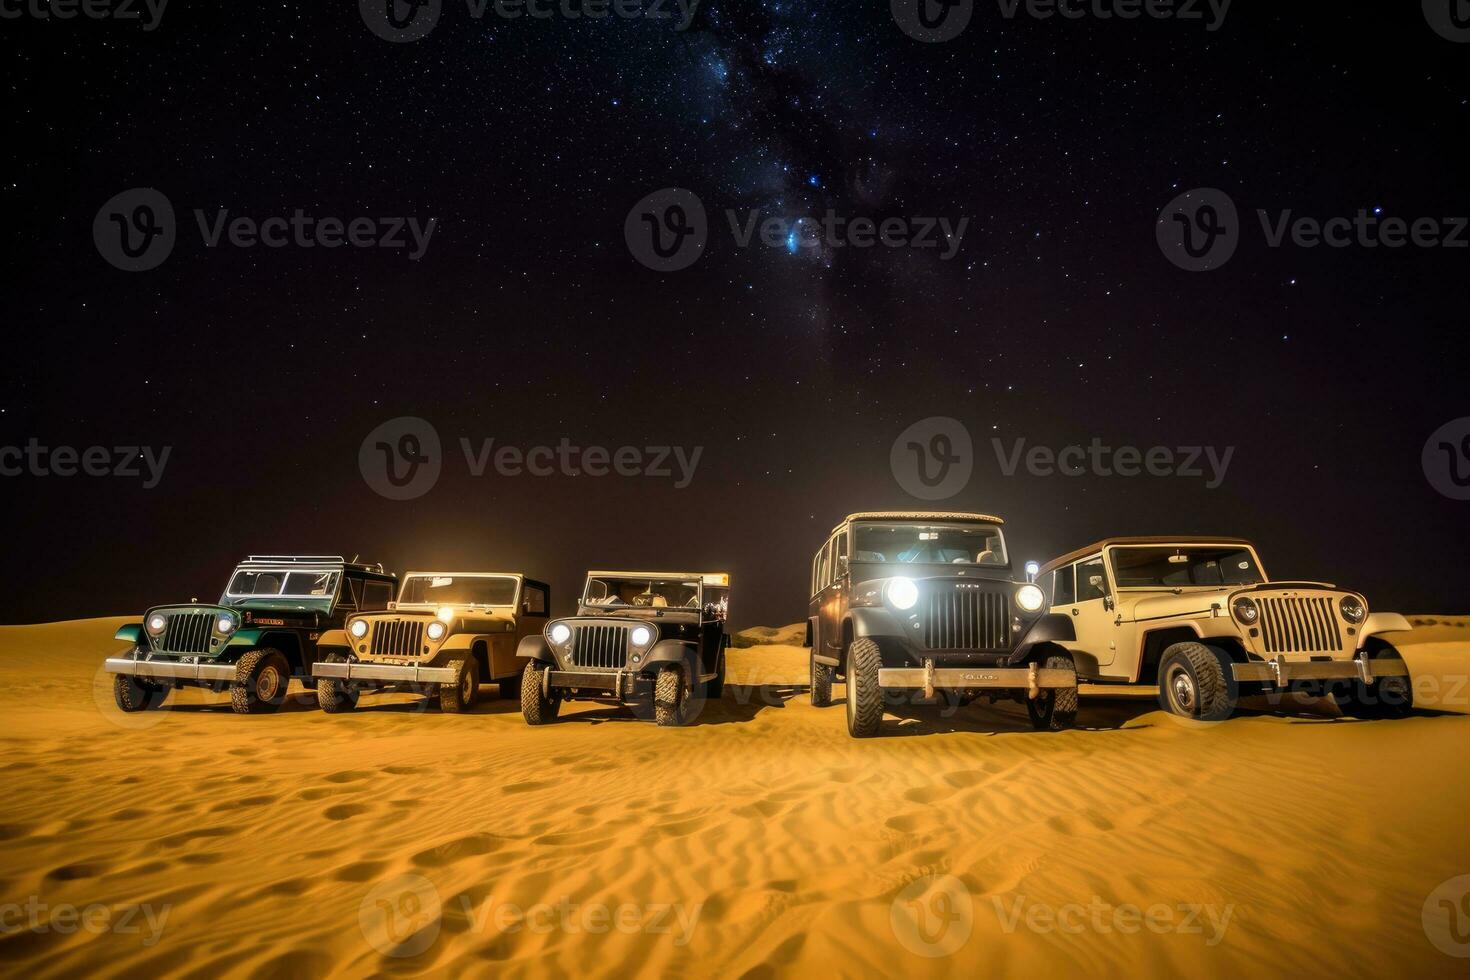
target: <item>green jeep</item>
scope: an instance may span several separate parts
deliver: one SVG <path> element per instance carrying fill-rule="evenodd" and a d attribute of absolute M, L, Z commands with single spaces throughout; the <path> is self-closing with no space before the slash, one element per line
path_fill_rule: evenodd
<path fill-rule="evenodd" d="M 250 556 L 236 567 L 218 603 L 159 606 L 149 609 L 142 623 L 124 625 L 115 638 L 134 645 L 128 654 L 107 659 L 104 668 L 114 675 L 114 697 L 121 711 L 134 712 L 161 706 L 170 691 L 186 685 L 230 692 L 232 709 L 239 714 L 274 712 L 285 700 L 290 679 L 297 678 L 308 688 L 316 685 L 310 673 L 317 658 L 317 642 L 325 631 L 341 628 L 346 618 L 360 611 L 385 609 L 393 598 L 397 580 L 379 565 L 364 564 L 337 556 Z"/>

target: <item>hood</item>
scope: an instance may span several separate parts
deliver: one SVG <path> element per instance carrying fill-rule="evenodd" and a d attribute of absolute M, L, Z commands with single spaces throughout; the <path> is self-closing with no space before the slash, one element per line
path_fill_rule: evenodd
<path fill-rule="evenodd" d="M 1177 594 L 1172 592 L 1138 594 L 1137 599 L 1124 592 L 1120 604 L 1125 619 L 1140 621 L 1170 617 L 1209 616 L 1216 605 L 1222 610 L 1227 609 L 1231 594 L 1240 590 L 1230 587 L 1223 587 L 1216 589 L 1185 591 Z"/>

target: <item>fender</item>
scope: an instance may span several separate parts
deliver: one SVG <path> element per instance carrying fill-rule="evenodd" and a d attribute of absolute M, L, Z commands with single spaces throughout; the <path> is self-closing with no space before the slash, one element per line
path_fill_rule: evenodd
<path fill-rule="evenodd" d="M 263 628 L 250 627 L 237 629 L 221 649 L 217 652 L 216 657 L 221 656 L 228 652 L 242 655 L 249 650 L 261 646 L 261 640 L 267 630 Z"/>
<path fill-rule="evenodd" d="M 539 634 L 524 636 L 517 646 L 516 656 L 523 659 L 532 660 L 556 666 L 557 662 L 544 636 Z"/>
<path fill-rule="evenodd" d="M 658 642 L 644 658 L 638 669 L 644 673 L 650 668 L 669 663 L 681 664 L 697 662 L 698 656 L 698 645 L 692 642 L 672 639 L 666 639 Z"/>
<path fill-rule="evenodd" d="M 1027 660 L 1034 648 L 1044 644 L 1053 643 L 1076 642 L 1075 625 L 1068 615 L 1056 613 L 1047 613 L 1034 622 L 1022 636 L 1021 641 L 1007 660 L 1009 664 L 1023 663 Z"/>
<path fill-rule="evenodd" d="M 904 637 L 902 629 L 892 613 L 884 607 L 857 607 L 849 610 L 847 620 L 852 626 L 852 634 L 854 638 Z"/>
<path fill-rule="evenodd" d="M 487 653 L 490 645 L 484 634 L 472 633 L 460 633 L 449 637 L 439 648 L 440 653 L 451 652 L 469 652 L 477 642 L 486 641 Z"/>
<path fill-rule="evenodd" d="M 324 632 L 316 643 L 319 650 L 326 648 L 350 650 L 353 645 L 344 629 L 335 629 Z"/>
<path fill-rule="evenodd" d="M 1412 626 L 1405 617 L 1397 613 L 1382 612 L 1369 614 L 1360 631 L 1359 646 L 1370 637 L 1389 632 L 1404 632 L 1412 630 Z"/>
<path fill-rule="evenodd" d="M 806 648 L 814 647 L 819 631 L 819 617 L 808 617 L 804 639 L 802 646 Z"/>
<path fill-rule="evenodd" d="M 126 624 L 119 627 L 113 639 L 130 643 L 137 647 L 144 646 L 143 626 L 140 622 L 136 624 Z"/>

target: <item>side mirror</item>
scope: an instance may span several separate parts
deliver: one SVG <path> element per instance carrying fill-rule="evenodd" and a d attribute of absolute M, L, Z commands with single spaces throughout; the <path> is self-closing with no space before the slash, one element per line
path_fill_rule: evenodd
<path fill-rule="evenodd" d="M 1104 596 L 1103 603 L 1105 610 L 1112 611 L 1115 609 L 1115 601 L 1113 596 L 1110 594 Z"/>
<path fill-rule="evenodd" d="M 1027 582 L 1034 582 L 1039 574 L 1040 566 L 1036 561 L 1027 561 L 1024 566 Z"/>

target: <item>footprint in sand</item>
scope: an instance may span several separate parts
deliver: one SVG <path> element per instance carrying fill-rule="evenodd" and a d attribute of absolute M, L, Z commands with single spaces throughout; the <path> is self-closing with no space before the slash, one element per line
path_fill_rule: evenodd
<path fill-rule="evenodd" d="M 484 855 L 498 849 L 505 843 L 505 839 L 482 833 L 465 836 L 415 854 L 411 860 L 417 867 L 444 867 L 452 864 L 465 857 Z"/>
<path fill-rule="evenodd" d="M 382 767 L 381 771 L 388 774 L 397 775 L 410 775 L 419 773 L 425 771 L 424 767 L 405 765 L 391 765 Z"/>
<path fill-rule="evenodd" d="M 330 806 L 322 813 L 327 819 L 338 821 L 346 819 L 369 812 L 370 807 L 363 804 L 346 803 Z"/>
<path fill-rule="evenodd" d="M 323 777 L 324 781 L 330 783 L 339 784 L 359 781 L 370 778 L 372 774 L 366 771 L 354 770 L 342 771 Z"/>
<path fill-rule="evenodd" d="M 6 841 L 18 839 L 27 835 L 30 831 L 30 827 L 23 824 L 0 824 L 0 841 Z"/>
<path fill-rule="evenodd" d="M 952 795 L 954 790 L 948 787 L 931 785 L 910 789 L 904 793 L 904 798 L 912 802 L 923 804 L 931 804 Z"/>
<path fill-rule="evenodd" d="M 46 879 L 57 881 L 72 881 L 83 880 L 100 877 L 105 874 L 111 869 L 111 865 L 101 862 L 79 862 L 53 869 L 45 875 Z"/>
<path fill-rule="evenodd" d="M 528 781 L 526 782 L 516 783 L 503 786 L 502 791 L 506 793 L 521 793 L 533 791 L 551 785 L 549 782 Z"/>

